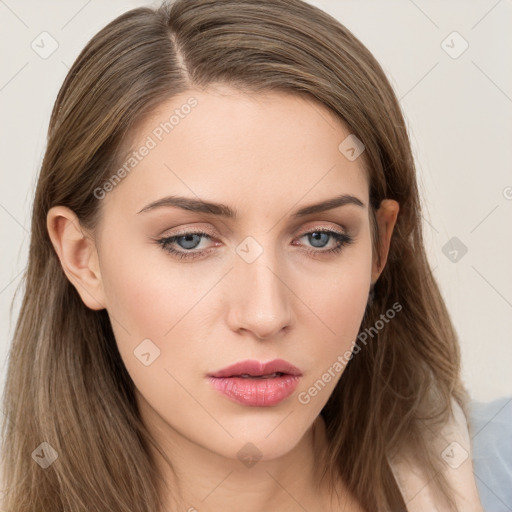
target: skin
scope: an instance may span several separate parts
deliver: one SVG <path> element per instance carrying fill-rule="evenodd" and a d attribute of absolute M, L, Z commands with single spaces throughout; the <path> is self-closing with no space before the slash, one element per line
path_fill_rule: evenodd
<path fill-rule="evenodd" d="M 244 511 L 316 509 L 362 511 L 339 481 L 340 501 L 333 500 L 318 472 L 326 448 L 324 422 L 319 414 L 340 378 L 342 370 L 306 405 L 297 400 L 355 341 L 367 302 L 369 286 L 377 280 L 384 267 L 400 205 L 385 199 L 377 213 L 380 236 L 380 266 L 372 251 L 369 211 L 369 189 L 362 157 L 350 162 L 337 148 L 351 131 L 325 107 L 303 96 L 280 93 L 250 95 L 222 86 L 184 92 L 165 104 L 133 134 L 133 148 L 140 147 L 156 127 L 192 96 L 199 102 L 100 203 L 104 213 L 96 233 L 85 232 L 73 211 L 59 205 L 48 212 L 48 230 L 65 272 L 89 309 L 107 309 L 122 359 L 136 386 L 138 405 L 144 420 L 171 459 L 181 483 L 159 457 L 158 464 L 167 481 L 180 490 L 183 501 L 179 508 L 172 508 L 170 492 L 164 494 L 170 510 L 235 510 L 243 504 Z M 234 403 L 212 388 L 205 375 L 244 359 L 269 360 L 283 358 L 298 367 L 303 375 L 294 394 L 273 407 L 251 407 Z M 149 203 L 172 194 L 223 203 L 238 211 L 236 220 L 166 206 L 138 214 Z M 196 259 L 182 260 L 164 251 L 155 239 L 205 229 L 213 239 L 202 238 L 192 252 L 207 251 Z M 292 213 L 297 209 L 341 194 L 350 194 L 360 199 L 364 207 L 350 204 L 294 220 Z M 350 235 L 354 241 L 336 254 L 320 253 L 337 245 L 333 236 L 317 242 L 306 234 L 319 229 L 333 229 Z M 248 263 L 235 250 L 250 235 L 264 250 L 254 262 Z M 160 355 L 147 367 L 133 353 L 145 338 L 160 349 Z M 262 456 L 252 468 L 244 465 L 236 454 L 251 442 Z M 171 244 L 177 250 L 187 251 L 183 238 Z"/>

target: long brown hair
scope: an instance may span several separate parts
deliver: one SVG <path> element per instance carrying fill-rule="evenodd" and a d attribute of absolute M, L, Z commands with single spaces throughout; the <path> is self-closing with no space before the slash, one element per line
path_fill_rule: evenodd
<path fill-rule="evenodd" d="M 336 19 L 300 0 L 180 0 L 157 8 L 137 8 L 124 13 L 95 35 L 76 59 L 61 88 L 51 115 L 46 150 L 34 198 L 28 266 L 23 281 L 25 288 L 10 354 L 3 403 L 4 412 L 2 462 L 5 485 L 4 512 L 84 512 L 88 511 L 153 512 L 159 509 L 158 476 L 149 449 L 153 442 L 136 408 L 132 381 L 120 358 L 107 312 L 88 309 L 64 273 L 47 231 L 46 220 L 50 207 L 63 204 L 75 212 L 85 228 L 93 230 L 101 214 L 100 202 L 94 193 L 118 167 L 123 146 L 138 125 L 164 101 L 191 88 L 222 82 L 244 91 L 284 91 L 304 94 L 330 108 L 364 144 L 372 214 L 385 197 L 399 201 L 400 210 L 386 267 L 377 282 L 360 330 L 370 329 L 395 302 L 403 308 L 349 363 L 322 412 L 327 428 L 330 458 L 326 467 L 332 475 L 337 472 L 366 510 L 397 510 L 406 508 L 388 461 L 393 454 L 412 447 L 420 465 L 436 476 L 431 482 L 451 504 L 451 491 L 440 470 L 441 460 L 427 442 L 450 419 L 452 396 L 467 413 L 467 394 L 460 381 L 460 358 L 457 337 L 425 254 L 422 236 L 422 217 L 409 139 L 398 101 L 380 65 L 362 43 Z M 34 451 L 46 441 L 59 458 L 44 472 L 34 461 Z"/>

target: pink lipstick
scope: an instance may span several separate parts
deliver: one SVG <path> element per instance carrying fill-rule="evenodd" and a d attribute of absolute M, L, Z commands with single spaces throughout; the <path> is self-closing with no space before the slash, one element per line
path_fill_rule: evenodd
<path fill-rule="evenodd" d="M 277 405 L 293 393 L 302 375 L 299 369 L 291 364 L 281 359 L 277 359 L 266 363 L 250 360 L 240 362 L 208 375 L 208 379 L 214 388 L 232 400 L 243 405 L 260 407 Z"/>

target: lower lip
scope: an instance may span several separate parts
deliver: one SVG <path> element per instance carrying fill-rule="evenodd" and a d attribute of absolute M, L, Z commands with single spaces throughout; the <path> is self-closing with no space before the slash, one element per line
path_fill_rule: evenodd
<path fill-rule="evenodd" d="M 300 377 L 291 375 L 283 375 L 278 377 L 265 379 L 234 377 L 225 378 L 223 377 L 209 377 L 208 379 L 214 388 L 235 402 L 248 406 L 254 406 L 261 407 L 277 405 L 293 393 L 298 384 Z"/>

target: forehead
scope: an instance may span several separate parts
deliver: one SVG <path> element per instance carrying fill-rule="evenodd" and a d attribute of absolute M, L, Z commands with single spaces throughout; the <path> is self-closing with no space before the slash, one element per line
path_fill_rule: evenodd
<path fill-rule="evenodd" d="M 119 166 L 126 169 L 125 176 L 109 195 L 109 200 L 131 205 L 130 211 L 144 207 L 146 203 L 168 193 L 193 196 L 238 205 L 237 210 L 256 205 L 263 211 L 277 204 L 306 203 L 344 193 L 357 195 L 366 203 L 368 191 L 367 177 L 362 158 L 351 159 L 344 153 L 345 141 L 352 136 L 348 127 L 325 106 L 306 95 L 281 92 L 246 93 L 224 86 L 215 86 L 207 89 L 186 91 L 161 104 L 158 109 L 132 132 L 124 159 Z"/>

